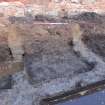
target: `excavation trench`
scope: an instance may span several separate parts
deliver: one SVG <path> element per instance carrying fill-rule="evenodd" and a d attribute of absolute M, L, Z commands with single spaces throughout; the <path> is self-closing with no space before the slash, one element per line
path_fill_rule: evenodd
<path fill-rule="evenodd" d="M 100 23 L 100 22 L 93 21 L 93 23 L 91 23 L 92 20 L 87 21 L 83 19 L 83 20 L 66 19 L 62 19 L 54 20 L 51 18 L 46 17 L 46 18 L 38 16 L 34 19 L 30 18 L 29 17 L 27 22 L 27 18 L 19 17 L 15 17 L 9 18 L 9 20 L 10 24 L 5 27 L 9 31 L 5 30 L 4 32 L 4 28 L 1 24 L 0 27 L 1 34 L 0 34 L 2 37 L 2 33 L 6 32 L 5 40 L 1 37 L 1 42 L 5 42 L 2 48 L 6 48 L 4 46 L 7 46 L 6 49 L 3 49 L 5 56 L 6 57 L 0 56 L 1 62 L 2 60 L 1 65 L 3 62 L 3 58 L 5 63 L 6 62 L 10 61 L 14 66 L 14 61 L 21 61 L 20 64 L 24 63 L 24 71 L 18 64 L 18 70 L 15 65 L 15 69 L 14 71 L 11 71 L 13 72 L 7 71 L 11 74 L 8 75 L 6 74 L 6 77 L 9 76 L 9 78 L 5 79 L 11 81 L 11 87 L 7 85 L 0 85 L 1 89 L 9 88 L 8 92 L 4 95 L 2 92 L 1 95 L 2 95 L 9 100 L 10 104 L 8 105 L 12 105 L 16 102 L 13 100 L 14 94 L 18 97 L 16 100 L 17 104 L 15 105 L 18 105 L 24 101 L 24 103 L 28 103 L 28 105 L 30 105 L 33 103 L 36 105 L 38 105 L 42 99 L 48 97 L 46 96 L 51 96 L 56 95 L 65 91 L 70 91 L 79 87 L 83 87 L 100 81 L 104 80 L 105 76 L 105 66 L 104 57 L 102 60 L 102 56 L 103 56 L 100 52 L 103 52 L 103 47 L 102 49 L 99 53 L 97 53 L 98 49 L 96 44 L 95 44 L 91 42 L 96 41 L 95 37 L 90 37 L 96 35 L 100 37 L 104 35 L 104 28 L 103 26 L 105 23 L 101 24 Z M 19 96 L 23 96 L 23 100 L 18 100 Z M 9 35 L 13 36 L 11 40 L 11 36 L 9 40 L 9 42 L 7 36 Z M 0 100 L 0 102 L 5 103 L 6 103 L 6 101 Z M 101 38 L 97 39 L 101 44 Z M 29 96 L 31 100 L 27 101 L 27 99 Z M 2 80 L 4 84 L 5 78 L 4 81 L 3 81 L 4 76 L 1 80 Z M 87 36 L 91 34 L 88 33 L 92 33 L 91 36 Z M 11 49 L 11 54 L 9 49 L 9 48 Z M 19 56 L 15 55 L 19 53 Z M 16 93 L 18 89 L 19 93 Z M 4 74 L 6 72 L 3 70 Z M 24 60 L 23 57 L 23 53 L 24 55 Z M 11 75 L 12 77 L 12 82 L 11 79 Z M 16 70 L 15 75 L 14 72 Z M 2 73 L 0 75 L 2 77 Z M 8 81 L 5 82 L 8 83 Z M 103 19 L 104 21 L 104 16 Z M 89 40 L 90 42 L 87 41 Z M 103 45 L 104 47 L 104 42 Z M 93 48 L 94 45 L 94 50 Z M 12 52 L 12 57 L 11 55 Z"/>

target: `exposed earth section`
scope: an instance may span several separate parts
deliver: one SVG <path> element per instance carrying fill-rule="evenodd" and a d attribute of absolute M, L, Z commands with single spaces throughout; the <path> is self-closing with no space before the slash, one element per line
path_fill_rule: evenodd
<path fill-rule="evenodd" d="M 49 0 L 41 2 L 36 0 L 29 1 L 27 0 L 21 2 L 20 0 L 15 2 L 8 0 L 8 1 L 0 3 L 0 91 L 0 105 L 40 105 L 41 100 L 46 97 L 56 95 L 66 91 L 71 91 L 78 88 L 86 86 L 93 83 L 101 81 L 105 79 L 105 50 L 104 52 L 105 46 L 105 19 L 104 12 L 105 8 L 104 4 L 104 0 L 97 1 L 91 0 L 93 1 L 85 0 L 87 1 L 69 0 L 65 1 L 63 0 L 49 1 Z M 24 68 L 22 67 L 24 62 Z"/>
<path fill-rule="evenodd" d="M 13 54 L 9 46 L 8 40 L 8 36 L 12 31 L 11 35 L 18 35 L 16 44 L 22 45 L 22 47 L 24 50 L 24 61 L 25 69 L 21 71 L 21 68 L 19 71 L 11 72 L 9 75 L 8 73 L 4 76 L 2 73 L 6 73 L 4 72 L 0 73 L 1 80 L 0 78 L 0 88 L 2 89 L 0 96 L 1 97 L 0 102 L 3 105 L 39 105 L 40 101 L 44 98 L 58 94 L 66 91 L 75 89 L 79 87 L 87 86 L 89 84 L 100 81 L 100 80 L 104 80 L 105 76 L 104 49 L 104 37 L 103 39 L 105 33 L 104 28 L 105 20 L 104 16 L 93 13 L 89 13 L 87 12 L 67 19 L 63 18 L 59 18 L 55 19 L 54 17 L 48 17 L 40 15 L 41 16 L 37 15 L 37 18 L 33 19 L 30 17 L 9 17 L 5 22 L 4 19 L 6 18 L 1 17 L 1 23 L 0 27 L 1 35 L 0 39 L 1 41 L 0 46 L 1 44 L 1 51 L 6 57 L 1 56 L 0 58 L 2 66 L 1 70 L 5 70 L 7 62 L 13 60 Z M 21 44 L 20 43 L 19 38 L 20 36 L 22 40 Z M 11 27 L 15 30 L 10 31 Z M 48 24 L 42 24 L 42 22 L 46 23 Z M 3 89 L 8 89 L 4 91 Z M 54 23 L 56 24 L 49 24 Z M 14 45 L 14 40 L 13 43 Z"/>

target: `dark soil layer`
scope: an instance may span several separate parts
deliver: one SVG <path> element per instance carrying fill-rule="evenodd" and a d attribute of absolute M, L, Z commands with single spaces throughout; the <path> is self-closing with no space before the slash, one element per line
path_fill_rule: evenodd
<path fill-rule="evenodd" d="M 11 52 L 8 46 L 4 45 L 0 45 L 0 61 L 1 63 L 11 60 Z"/>
<path fill-rule="evenodd" d="M 83 40 L 84 42 L 88 47 L 89 48 L 95 53 L 97 54 L 105 60 L 105 34 L 96 34 L 92 33 L 87 36 L 85 36 Z"/>
<path fill-rule="evenodd" d="M 86 21 L 97 22 L 95 23 L 99 22 L 97 23 L 102 23 L 103 19 L 105 19 L 105 16 L 100 15 L 94 12 L 85 12 L 81 14 L 73 17 L 72 19 L 80 21 L 83 20 L 81 21 Z"/>

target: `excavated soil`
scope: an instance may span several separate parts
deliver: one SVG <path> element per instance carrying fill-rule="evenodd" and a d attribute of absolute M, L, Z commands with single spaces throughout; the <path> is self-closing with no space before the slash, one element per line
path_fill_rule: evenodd
<path fill-rule="evenodd" d="M 40 101 L 41 100 L 46 97 L 54 95 L 66 91 L 75 89 L 79 87 L 86 86 L 89 84 L 105 79 L 105 62 L 103 61 L 105 52 L 104 51 L 105 38 L 105 33 L 104 29 L 105 29 L 104 23 L 105 25 L 105 20 L 104 16 L 101 16 L 94 13 L 85 13 L 70 19 L 69 20 L 66 16 L 62 19 L 56 19 L 40 16 L 35 17 L 34 19 L 32 18 L 15 17 L 11 17 L 10 16 L 9 21 L 16 26 L 18 34 L 20 35 L 23 40 L 23 47 L 25 52 L 24 57 L 25 70 L 15 74 L 12 74 L 12 79 L 11 86 L 12 84 L 12 89 L 4 91 L 1 92 L 0 97 L 0 104 L 3 105 L 39 105 Z M 76 52 L 73 50 L 73 46 L 71 34 L 71 28 L 73 24 L 73 22 L 75 22 L 79 23 L 81 27 L 81 31 L 83 31 L 82 38 L 82 40 L 86 48 L 82 48 L 86 51 L 80 51 Z M 9 58 L 11 58 L 11 54 L 10 50 L 6 41 L 3 41 L 6 43 L 1 48 L 0 52 L 0 56 L 4 61 L 8 61 Z M 1 88 L 10 88 L 10 87 L 6 85 Z M 59 23 L 57 24 L 49 24 L 53 22 Z M 42 23 L 46 23 L 44 24 L 38 24 L 39 22 Z M 90 63 L 89 62 L 91 58 L 93 58 Z M 5 80 L 1 80 L 0 83 L 2 82 Z M 64 24 L 58 24 L 62 22 Z"/>

